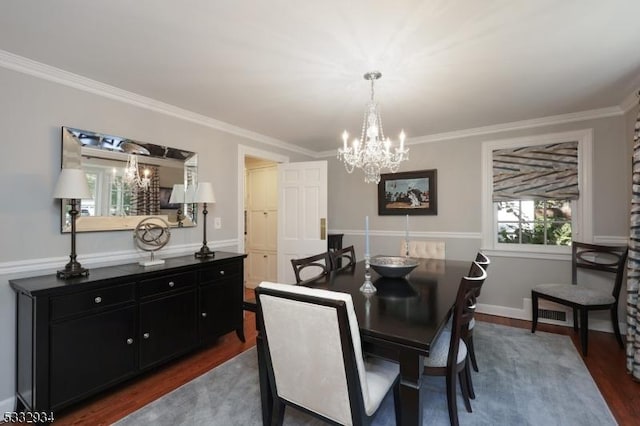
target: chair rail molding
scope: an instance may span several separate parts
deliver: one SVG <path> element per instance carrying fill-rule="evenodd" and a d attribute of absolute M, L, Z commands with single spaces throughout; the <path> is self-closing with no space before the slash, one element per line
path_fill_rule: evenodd
<path fill-rule="evenodd" d="M 481 239 L 482 237 L 481 232 L 447 232 L 425 231 L 411 231 L 410 235 L 413 238 L 447 239 Z M 404 230 L 391 231 L 381 230 L 369 230 L 369 236 L 392 237 L 400 237 L 404 238 L 406 234 Z M 335 234 L 341 234 L 357 236 L 364 236 L 365 234 L 364 230 L 343 229 L 345 230 L 337 229 L 331 229 L 328 233 Z"/>
<path fill-rule="evenodd" d="M 30 275 L 40 272 L 50 272 L 53 274 L 60 265 L 68 261 L 68 256 L 57 257 L 10 261 L 0 263 L 0 276 L 23 274 L 27 273 Z M 87 254 L 81 256 L 83 265 L 90 267 L 110 266 L 124 262 L 131 263 L 139 257 L 146 257 L 147 253 L 142 254 L 137 250 L 127 250 L 123 251 L 96 253 Z M 157 255 L 160 257 L 171 257 L 190 254 L 199 249 L 202 243 L 191 243 L 164 247 Z M 232 247 L 236 248 L 238 245 L 238 239 L 227 239 L 229 240 L 208 241 L 208 246 L 213 249 L 219 249 Z"/>

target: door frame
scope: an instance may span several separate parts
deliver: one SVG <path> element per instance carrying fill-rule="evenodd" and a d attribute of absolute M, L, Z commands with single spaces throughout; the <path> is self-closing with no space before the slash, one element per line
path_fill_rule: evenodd
<path fill-rule="evenodd" d="M 285 155 L 278 154 L 271 152 L 239 144 L 238 147 L 238 188 L 237 211 L 238 215 L 237 222 L 237 242 L 238 240 L 237 248 L 239 253 L 245 253 L 244 238 L 244 217 L 245 185 L 245 157 L 248 156 L 278 163 L 290 163 L 290 157 Z"/>

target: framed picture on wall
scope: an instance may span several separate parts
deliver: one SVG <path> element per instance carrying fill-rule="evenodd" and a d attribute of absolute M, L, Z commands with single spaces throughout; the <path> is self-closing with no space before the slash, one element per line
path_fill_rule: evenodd
<path fill-rule="evenodd" d="M 383 174 L 378 185 L 378 215 L 437 215 L 437 169 Z"/>

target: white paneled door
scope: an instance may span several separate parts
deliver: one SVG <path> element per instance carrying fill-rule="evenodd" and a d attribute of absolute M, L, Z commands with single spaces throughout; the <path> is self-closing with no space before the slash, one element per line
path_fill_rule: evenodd
<path fill-rule="evenodd" d="M 279 196 L 278 215 L 278 282 L 285 283 L 296 283 L 290 259 L 309 256 L 327 251 L 327 161 L 315 161 L 312 162 L 286 163 L 278 165 L 278 192 Z"/>

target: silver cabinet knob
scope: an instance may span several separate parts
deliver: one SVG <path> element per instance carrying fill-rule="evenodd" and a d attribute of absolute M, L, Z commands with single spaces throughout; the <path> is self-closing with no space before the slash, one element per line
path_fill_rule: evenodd
<path fill-rule="evenodd" d="M 145 339 L 148 339 L 150 337 L 150 333 L 147 332 L 143 334 L 143 338 Z"/>
<path fill-rule="evenodd" d="M 98 304 L 102 302 L 102 299 L 99 295 L 97 298 L 96 296 L 94 300 L 96 304 Z"/>
<path fill-rule="evenodd" d="M 174 287 L 175 285 L 176 284 L 172 281 L 171 281 L 168 283 L 169 287 Z"/>
<path fill-rule="evenodd" d="M 223 271 L 222 269 L 220 272 L 220 275 L 224 275 L 225 273 L 224 269 Z"/>
<path fill-rule="evenodd" d="M 207 313 L 206 312 L 202 312 L 201 315 L 204 319 L 205 318 L 207 317 Z"/>
<path fill-rule="evenodd" d="M 126 341 L 127 344 L 129 345 L 133 344 L 134 341 L 133 338 L 128 338 Z"/>

